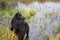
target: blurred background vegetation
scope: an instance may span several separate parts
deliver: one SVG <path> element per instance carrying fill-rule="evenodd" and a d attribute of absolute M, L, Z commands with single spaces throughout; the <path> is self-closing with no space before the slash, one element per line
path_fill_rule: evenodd
<path fill-rule="evenodd" d="M 2 1 L 9 2 L 21 2 L 26 4 L 30 3 L 34 1 L 43 2 L 49 1 L 56 2 L 60 2 L 60 0 L 0 0 L 1 3 Z"/>
<path fill-rule="evenodd" d="M 19 12 L 18 11 L 22 13 L 22 14 L 26 19 L 30 18 L 31 15 L 34 15 L 35 11 L 33 10 L 29 12 L 24 10 L 19 10 L 11 8 L 5 8 L 1 10 L 0 11 L 0 40 L 17 40 L 17 38 L 14 33 L 10 31 L 10 22 L 12 18 L 15 14 L 15 13 Z M 2 1 L 9 2 L 18 2 L 18 1 L 26 4 L 30 3 L 34 1 L 42 2 L 51 1 L 56 2 L 60 2 L 60 0 L 0 0 L 0 4 Z M 57 31 L 59 32 L 60 30 L 60 22 L 58 25 Z M 50 40 L 54 40 L 54 37 L 52 36 L 48 36 L 52 39 L 48 39 Z M 60 36 L 56 36 L 56 37 L 60 37 Z M 60 35 L 59 33 L 58 35 Z M 46 15 L 47 15 L 47 14 L 46 13 Z M 12 34 L 13 34 L 13 35 L 12 36 Z"/>

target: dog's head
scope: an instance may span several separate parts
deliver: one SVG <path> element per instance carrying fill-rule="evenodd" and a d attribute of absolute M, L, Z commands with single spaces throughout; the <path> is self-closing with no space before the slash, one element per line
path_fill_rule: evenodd
<path fill-rule="evenodd" d="M 15 14 L 15 18 L 18 20 L 24 20 L 25 18 L 21 15 L 22 14 L 18 12 Z"/>

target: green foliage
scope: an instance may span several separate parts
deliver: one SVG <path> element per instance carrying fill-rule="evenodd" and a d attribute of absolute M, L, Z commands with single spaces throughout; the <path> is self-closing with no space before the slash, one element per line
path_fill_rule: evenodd
<path fill-rule="evenodd" d="M 28 11 L 24 10 L 20 10 L 20 12 L 22 15 L 23 16 L 24 16 L 27 20 L 30 16 L 35 14 L 35 11 L 34 10 Z"/>
<path fill-rule="evenodd" d="M 3 30 L 1 24 L 0 27 L 0 38 L 3 34 Z"/>
<path fill-rule="evenodd" d="M 10 8 L 7 8 L 0 10 L 0 16 L 8 17 L 12 18 L 15 14 L 16 13 L 19 11 L 22 15 L 23 17 L 28 18 L 32 15 L 36 14 L 35 13 L 35 11 L 33 10 L 29 11 L 25 10 L 21 10 Z"/>
<path fill-rule="evenodd" d="M 26 18 L 27 18 L 27 14 L 26 16 L 27 12 L 26 10 L 20 10 L 20 12 L 22 15 L 23 16 Z"/>
<path fill-rule="evenodd" d="M 21 10 L 10 8 L 7 8 L 0 10 L 0 17 L 3 17 L 1 19 L 3 20 L 0 20 L 2 23 L 0 23 L 4 26 L 5 26 L 9 25 L 9 23 L 14 15 L 19 11 L 25 19 L 31 18 L 30 17 L 32 12 L 33 16 L 35 12 L 33 11 Z M 4 23 L 3 22 L 4 19 Z M 5 25 L 3 24 L 5 23 Z M 7 21 L 7 22 L 6 23 L 6 21 Z"/>
<path fill-rule="evenodd" d="M 2 36 L 2 31 L 0 29 L 0 36 Z"/>
<path fill-rule="evenodd" d="M 10 17 L 14 17 L 12 16 L 18 11 L 16 9 L 10 8 L 7 8 L 0 10 L 0 15 L 3 16 L 8 16 L 9 14 Z"/>
<path fill-rule="evenodd" d="M 57 28 L 57 33 L 59 33 L 60 31 L 60 23 L 59 21 Z"/>
<path fill-rule="evenodd" d="M 48 17 L 48 13 L 45 13 L 45 17 L 47 18 Z"/>
<path fill-rule="evenodd" d="M 8 11 L 10 16 L 14 16 L 15 12 L 16 14 L 18 10 L 14 9 L 11 9 Z"/>
<path fill-rule="evenodd" d="M 30 15 L 34 15 L 36 12 L 33 10 L 31 10 L 30 13 Z"/>

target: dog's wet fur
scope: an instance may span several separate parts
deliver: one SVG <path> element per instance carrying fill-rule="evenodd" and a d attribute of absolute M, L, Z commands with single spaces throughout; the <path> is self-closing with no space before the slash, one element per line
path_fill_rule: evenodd
<path fill-rule="evenodd" d="M 13 30 L 16 30 L 14 31 L 15 33 L 18 36 L 18 40 L 24 40 L 24 36 L 25 36 L 25 34 L 27 34 L 26 38 L 25 38 L 25 40 L 27 39 L 27 40 L 29 40 L 29 27 L 28 24 L 24 21 L 25 18 L 21 15 L 21 13 L 17 12 L 14 17 L 12 18 L 12 21 L 11 21 L 11 28 L 10 28 L 12 32 Z M 27 38 L 28 38 L 28 39 Z"/>

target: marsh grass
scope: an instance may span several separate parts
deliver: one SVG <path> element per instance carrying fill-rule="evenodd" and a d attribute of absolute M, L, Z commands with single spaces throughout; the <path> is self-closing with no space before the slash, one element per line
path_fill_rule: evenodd
<path fill-rule="evenodd" d="M 8 26 L 5 30 L 3 29 L 1 29 L 3 27 L 1 25 L 0 28 L 1 30 L 0 31 L 0 36 L 1 34 L 0 39 L 1 40 L 14 40 L 12 39 L 17 40 L 18 40 L 17 36 L 13 33 L 15 32 L 11 32 Z"/>
<path fill-rule="evenodd" d="M 3 22 L 3 23 L 0 24 L 0 36 L 0 40 L 18 40 L 18 37 L 14 34 L 15 33 L 10 30 L 10 26 L 9 22 L 10 22 L 12 18 L 18 11 L 17 9 L 7 8 L 4 9 L 0 10 L 0 14 L 1 16 L 0 17 L 4 17 L 0 19 L 3 19 L 1 20 L 0 21 Z M 31 15 L 31 13 L 27 11 L 23 10 L 19 10 L 19 11 L 27 20 Z M 36 12 L 33 11 L 31 11 L 34 16 L 34 14 Z M 2 24 L 5 23 L 6 26 L 2 25 L 1 24 Z"/>

